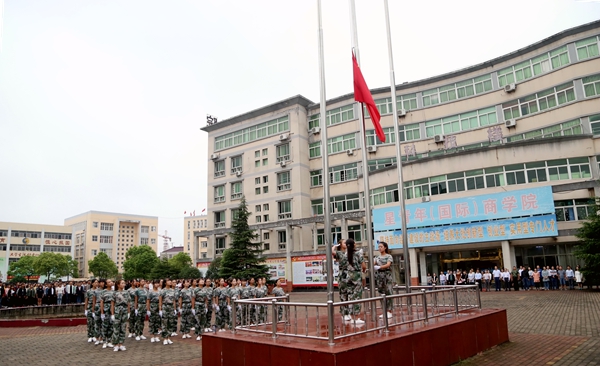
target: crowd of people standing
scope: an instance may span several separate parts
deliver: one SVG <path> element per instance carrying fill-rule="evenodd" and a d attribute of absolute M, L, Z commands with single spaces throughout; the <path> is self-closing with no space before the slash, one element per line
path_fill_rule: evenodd
<path fill-rule="evenodd" d="M 83 303 L 86 291 L 89 287 L 89 283 L 81 281 L 76 282 L 72 281 L 64 282 L 60 281 L 41 284 L 35 283 L 23 283 L 9 284 L 0 282 L 0 307 L 15 307 L 38 306 L 64 305 L 69 304 Z"/>

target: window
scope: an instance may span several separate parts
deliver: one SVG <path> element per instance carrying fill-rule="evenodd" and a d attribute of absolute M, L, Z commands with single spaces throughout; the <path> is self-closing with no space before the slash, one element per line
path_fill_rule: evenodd
<path fill-rule="evenodd" d="M 278 246 L 279 250 L 286 250 L 287 244 L 287 235 L 286 231 L 278 231 Z"/>
<path fill-rule="evenodd" d="M 270 136 L 278 134 L 289 130 L 289 120 L 288 115 L 280 118 L 262 123 L 240 130 L 229 133 L 215 138 L 215 151 L 224 149 L 243 144 Z M 265 150 L 263 148 L 263 156 Z"/>
<path fill-rule="evenodd" d="M 240 213 L 240 209 L 236 209 L 231 209 L 231 217 L 232 223 L 239 218 Z"/>
<path fill-rule="evenodd" d="M 321 143 L 319 140 L 318 142 L 310 143 L 309 146 L 309 157 L 311 158 L 320 157 L 321 155 Z"/>
<path fill-rule="evenodd" d="M 262 156 L 267 156 L 268 154 L 268 148 L 264 148 L 263 150 L 262 148 Z"/>
<path fill-rule="evenodd" d="M 312 200 L 311 203 L 312 212 L 313 216 L 316 215 L 323 215 L 323 199 L 320 199 L 316 200 Z"/>
<path fill-rule="evenodd" d="M 264 158 L 266 159 L 262 159 L 262 166 L 267 166 L 268 164 L 268 158 Z"/>
<path fill-rule="evenodd" d="M 286 161 L 290 161 L 290 147 L 289 143 L 288 143 L 276 146 L 276 163 L 284 162 Z"/>
<path fill-rule="evenodd" d="M 259 204 L 260 205 L 255 205 L 255 212 L 261 212 L 261 205 Z"/>
<path fill-rule="evenodd" d="M 345 135 L 336 137 L 328 139 L 328 154 L 332 154 L 346 151 L 347 150 L 356 148 L 355 133 Z"/>
<path fill-rule="evenodd" d="M 310 172 L 310 175 L 311 187 L 322 186 L 323 182 L 322 181 L 322 169 L 318 169 L 320 170 L 315 170 Z"/>
<path fill-rule="evenodd" d="M 286 172 L 278 173 L 277 176 L 277 190 L 278 192 L 291 189 L 291 186 L 290 171 L 284 171 Z"/>
<path fill-rule="evenodd" d="M 341 238 L 341 227 L 332 227 L 331 230 L 331 234 L 329 243 L 331 244 L 335 242 L 337 238 L 338 243 Z M 325 245 L 324 233 L 324 229 L 318 229 L 317 232 L 317 242 L 319 246 L 321 246 Z"/>
<path fill-rule="evenodd" d="M 151 244 L 154 245 L 156 244 L 156 239 L 152 238 L 151 240 Z"/>
<path fill-rule="evenodd" d="M 590 214 L 594 213 L 595 207 L 595 203 L 593 199 L 577 199 L 573 200 L 566 200 L 554 201 L 556 215 L 557 221 L 570 221 L 585 220 Z"/>
<path fill-rule="evenodd" d="M 101 230 L 108 231 L 113 231 L 113 229 L 114 225 L 111 223 L 101 223 Z"/>
<path fill-rule="evenodd" d="M 225 161 L 223 160 L 218 161 L 214 162 L 214 177 L 216 178 L 225 176 Z"/>
<path fill-rule="evenodd" d="M 397 96 L 396 100 L 397 102 L 397 108 L 398 110 L 403 109 L 409 111 L 407 110 L 412 110 L 417 109 L 417 102 L 416 93 L 412 93 L 412 94 Z M 390 99 L 390 104 L 391 102 L 391 97 Z"/>
<path fill-rule="evenodd" d="M 383 142 L 379 139 L 374 130 L 367 130 L 366 132 L 367 142 L 367 146 L 379 145 L 392 144 L 396 142 L 394 131 L 394 127 L 387 127 L 383 129 L 385 137 L 385 142 Z"/>
<path fill-rule="evenodd" d="M 201 248 L 207 248 L 208 246 L 208 242 L 206 241 L 201 241 Z"/>
<path fill-rule="evenodd" d="M 568 53 L 567 46 L 564 46 L 560 48 L 550 52 L 550 55 L 552 67 L 554 69 L 567 65 L 570 63 Z"/>
<path fill-rule="evenodd" d="M 140 244 L 143 245 L 148 245 L 148 238 L 140 238 Z M 189 232 L 188 235 L 189 237 Z"/>
<path fill-rule="evenodd" d="M 400 141 L 406 141 L 419 140 L 420 138 L 420 128 L 419 123 L 415 123 L 415 124 L 404 125 L 400 125 L 399 128 Z"/>
<path fill-rule="evenodd" d="M 487 74 L 476 78 L 466 80 L 453 84 L 451 84 L 437 88 L 432 89 L 422 92 L 423 104 L 425 107 L 458 99 L 472 96 L 492 90 L 491 74 Z"/>
<path fill-rule="evenodd" d="M 225 242 L 225 238 L 223 237 L 217 237 L 215 241 L 215 254 L 218 255 L 222 255 L 225 249 L 226 244 Z"/>
<path fill-rule="evenodd" d="M 308 127 L 310 129 L 314 128 L 319 126 L 319 114 L 314 114 L 316 115 L 309 116 Z"/>
<path fill-rule="evenodd" d="M 263 240 L 270 240 L 270 234 L 269 232 L 265 232 L 264 234 L 263 232 Z"/>
<path fill-rule="evenodd" d="M 565 84 L 552 88 L 546 90 L 539 93 L 530 95 L 510 102 L 504 103 L 502 106 L 505 120 L 507 120 L 536 113 L 543 110 L 554 108 L 558 106 L 575 100 L 575 94 L 573 85 L 573 81 Z"/>
<path fill-rule="evenodd" d="M 151 231 L 154 232 L 156 231 L 156 226 L 151 226 Z"/>
<path fill-rule="evenodd" d="M 214 187 L 214 202 L 216 203 L 225 202 L 225 186 L 223 185 L 218 186 Z"/>
<path fill-rule="evenodd" d="M 264 184 L 268 183 L 268 176 L 266 175 L 262 177 L 262 181 Z"/>
<path fill-rule="evenodd" d="M 260 195 L 261 193 L 261 189 L 262 188 L 258 187 L 256 188 L 255 189 L 255 195 Z"/>
<path fill-rule="evenodd" d="M 263 211 L 268 211 L 269 209 L 269 204 L 267 203 L 268 204 L 263 204 Z"/>
<path fill-rule="evenodd" d="M 141 226 L 141 233 L 148 233 L 149 231 L 149 226 Z"/>
<path fill-rule="evenodd" d="M 584 89 L 585 97 L 592 97 L 590 96 L 600 95 L 600 75 L 593 75 L 595 76 L 586 77 L 582 79 L 583 87 Z"/>
<path fill-rule="evenodd" d="M 425 122 L 426 133 L 427 137 L 433 137 L 440 134 L 452 134 L 457 132 L 475 129 L 481 127 L 498 123 L 495 107 L 491 107 L 483 109 L 477 110 L 457 115 L 447 117 L 440 119 Z"/>
<path fill-rule="evenodd" d="M 215 228 L 224 228 L 225 226 L 225 211 L 218 211 L 220 212 L 215 212 Z"/>
<path fill-rule="evenodd" d="M 270 215 L 267 214 L 263 215 L 263 220 L 264 222 L 268 222 L 269 220 L 269 216 Z"/>
<path fill-rule="evenodd" d="M 98 235 L 92 235 L 92 242 L 97 242 L 98 240 Z"/>
<path fill-rule="evenodd" d="M 242 172 L 242 156 L 240 155 L 241 156 L 236 156 L 231 158 L 231 174 L 234 174 L 238 172 Z"/>
<path fill-rule="evenodd" d="M 242 186 L 242 182 L 233 182 L 235 183 L 231 183 L 231 200 L 234 200 L 241 199 L 243 195 Z"/>
<path fill-rule="evenodd" d="M 397 184 L 378 188 L 371 190 L 371 204 L 374 206 L 386 204 L 386 203 L 399 202 L 399 197 L 398 188 Z"/>
<path fill-rule="evenodd" d="M 590 58 L 595 57 L 599 55 L 598 41 L 596 36 L 579 41 L 576 42 L 576 47 L 578 59 L 580 61 Z"/>
<path fill-rule="evenodd" d="M 98 222 L 93 222 L 92 224 L 93 228 L 98 228 Z"/>
<path fill-rule="evenodd" d="M 346 106 L 338 108 L 333 109 L 326 112 L 327 114 L 327 125 L 333 125 L 339 123 L 345 122 L 354 119 L 354 108 L 353 104 L 351 104 Z"/>
<path fill-rule="evenodd" d="M 100 235 L 100 243 L 113 243 L 113 237 L 111 236 Z"/>
<path fill-rule="evenodd" d="M 278 220 L 292 218 L 291 200 L 286 200 L 288 201 L 282 201 L 278 202 Z"/>
<path fill-rule="evenodd" d="M 263 186 L 263 194 L 269 193 L 268 192 L 268 186 Z"/>
<path fill-rule="evenodd" d="M 255 215 L 255 221 L 256 223 L 260 223 L 262 218 L 261 215 L 257 215 L 256 217 Z"/>
<path fill-rule="evenodd" d="M 358 177 L 357 163 L 350 163 L 352 164 L 347 164 L 330 168 L 329 169 L 330 183 L 338 183 L 347 181 L 352 180 L 356 180 Z"/>
<path fill-rule="evenodd" d="M 91 254 L 93 257 L 97 255 L 97 249 L 92 249 L 91 252 Z"/>
<path fill-rule="evenodd" d="M 365 232 L 364 227 L 361 226 L 363 225 L 349 225 L 348 228 L 348 237 L 351 238 L 357 242 L 361 242 Z"/>
<path fill-rule="evenodd" d="M 350 194 L 346 195 L 336 196 L 331 198 L 332 204 L 331 212 L 333 213 L 340 212 L 344 212 L 358 210 L 360 209 L 360 203 L 359 194 Z"/>
<path fill-rule="evenodd" d="M 369 160 L 368 162 L 368 166 L 369 172 L 375 171 L 381 169 L 393 166 L 397 165 L 396 164 L 396 158 L 386 158 L 384 159 Z"/>
<path fill-rule="evenodd" d="M 260 150 L 256 150 L 255 153 L 255 158 L 259 158 L 261 153 Z"/>
<path fill-rule="evenodd" d="M 255 185 L 257 185 L 261 183 L 261 179 L 260 177 L 256 177 L 255 180 Z"/>

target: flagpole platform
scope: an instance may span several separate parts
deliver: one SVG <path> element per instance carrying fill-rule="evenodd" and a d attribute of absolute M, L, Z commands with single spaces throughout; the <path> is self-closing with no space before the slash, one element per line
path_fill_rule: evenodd
<path fill-rule="evenodd" d="M 334 341 L 335 345 L 329 346 L 327 341 L 315 339 L 284 336 L 273 337 L 269 334 L 262 334 L 239 331 L 234 334 L 230 331 L 204 334 L 202 341 L 202 358 L 204 366 L 231 365 L 283 365 L 287 366 L 314 365 L 383 365 L 387 364 L 419 366 L 423 365 L 440 366 L 450 365 L 473 356 L 492 347 L 509 341 L 506 309 L 475 309 L 462 313 L 458 316 L 432 318 L 428 323 L 418 322 L 391 328 L 387 334 L 382 331 L 365 333 Z M 317 324 L 321 324 L 323 332 L 327 332 L 327 322 L 312 320 L 297 326 L 308 326 L 307 333 L 315 334 Z M 336 314 L 334 325 L 337 333 L 343 333 L 343 327 L 353 327 L 342 320 L 340 315 Z M 453 337 L 470 342 L 458 342 L 448 347 L 444 346 Z M 283 330 L 284 324 L 279 324 L 277 328 Z"/>

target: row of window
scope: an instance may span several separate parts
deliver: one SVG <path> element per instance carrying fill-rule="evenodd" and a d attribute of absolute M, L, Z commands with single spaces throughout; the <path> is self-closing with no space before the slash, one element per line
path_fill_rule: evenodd
<path fill-rule="evenodd" d="M 329 168 L 329 179 L 331 184 L 335 183 L 339 183 L 347 181 L 354 180 L 358 179 L 358 168 L 357 163 L 351 163 Z M 311 187 L 321 186 L 323 185 L 322 176 L 322 169 L 318 169 L 310 172 Z"/>
<path fill-rule="evenodd" d="M 265 122 L 240 130 L 224 135 L 216 137 L 214 150 L 217 151 L 235 146 L 241 145 L 250 142 L 266 137 L 289 131 L 289 116 L 285 116 L 269 121 Z"/>
<path fill-rule="evenodd" d="M 277 192 L 291 190 L 291 171 L 287 170 L 276 174 L 277 180 Z M 243 182 L 241 181 L 230 183 L 231 196 L 230 197 L 231 200 L 238 200 L 242 198 L 243 194 Z M 214 187 L 214 203 L 222 203 L 226 201 L 225 185 L 219 185 Z M 269 186 L 267 185 L 260 187 L 255 187 L 255 195 L 265 194 L 269 192 Z M 261 184 L 261 178 L 259 177 L 255 177 L 255 184 Z M 267 184 L 268 180 L 267 176 L 263 176 L 263 184 Z"/>
<path fill-rule="evenodd" d="M 291 152 L 289 143 L 285 143 L 280 145 L 276 146 L 276 163 L 286 162 L 291 160 Z M 243 162 L 242 155 L 238 155 L 230 158 L 230 173 L 235 174 L 243 171 Z M 214 177 L 218 178 L 226 176 L 225 169 L 225 159 L 214 162 Z M 260 167 L 261 163 L 260 157 L 262 152 L 258 150 L 255 153 L 255 158 L 260 159 L 255 161 L 255 168 Z M 268 158 L 262 158 L 262 165 L 264 166 L 268 165 Z M 263 149 L 262 151 L 265 157 L 268 153 L 268 149 Z"/>
<path fill-rule="evenodd" d="M 193 223 L 193 228 L 206 228 L 207 226 L 207 220 L 205 219 L 201 219 L 199 220 L 192 220 L 187 222 L 187 228 L 190 229 L 191 229 L 191 223 Z"/>
<path fill-rule="evenodd" d="M 277 202 L 278 212 L 278 220 L 292 218 L 292 209 L 291 200 Z M 225 210 L 221 211 L 214 212 L 215 222 L 215 228 L 221 228 L 226 226 L 226 219 Z M 258 223 L 263 222 L 269 222 L 270 220 L 269 214 L 262 215 L 256 215 L 254 220 Z M 269 204 L 268 203 L 264 204 L 255 206 L 255 212 L 257 213 L 269 210 Z M 230 210 L 231 212 L 231 220 L 232 222 L 239 217 L 239 209 L 235 208 Z"/>

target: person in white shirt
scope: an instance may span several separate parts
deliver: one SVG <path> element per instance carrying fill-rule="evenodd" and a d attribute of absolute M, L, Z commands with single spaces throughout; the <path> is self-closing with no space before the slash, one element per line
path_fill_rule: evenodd
<path fill-rule="evenodd" d="M 446 276 L 444 272 L 441 272 L 439 277 L 440 283 L 440 285 L 445 286 L 446 284 Z"/>
<path fill-rule="evenodd" d="M 510 272 L 506 267 L 502 273 L 502 277 L 505 291 L 510 291 Z"/>
<path fill-rule="evenodd" d="M 57 299 L 57 305 L 62 305 L 62 299 L 65 292 L 65 289 L 61 282 L 60 286 L 55 287 Z"/>
<path fill-rule="evenodd" d="M 479 288 L 480 291 L 482 288 L 482 274 L 478 268 L 474 276 L 475 278 L 475 282 Z"/>
<path fill-rule="evenodd" d="M 567 266 L 567 269 L 565 273 L 566 278 L 568 286 L 569 286 L 569 290 L 573 290 L 574 288 L 574 279 L 575 275 L 574 272 L 570 266 Z"/>
<path fill-rule="evenodd" d="M 495 266 L 493 271 L 492 274 L 495 284 L 495 289 L 496 291 L 500 291 L 501 289 L 500 280 L 501 282 L 501 271 L 497 268 L 499 267 Z"/>
<path fill-rule="evenodd" d="M 583 289 L 583 276 L 579 266 L 576 266 L 575 273 L 575 279 L 577 283 L 579 291 Z"/>
<path fill-rule="evenodd" d="M 492 276 L 492 275 L 487 268 L 484 274 L 483 273 L 484 287 L 486 292 L 489 292 L 490 290 L 490 284 Z"/>

